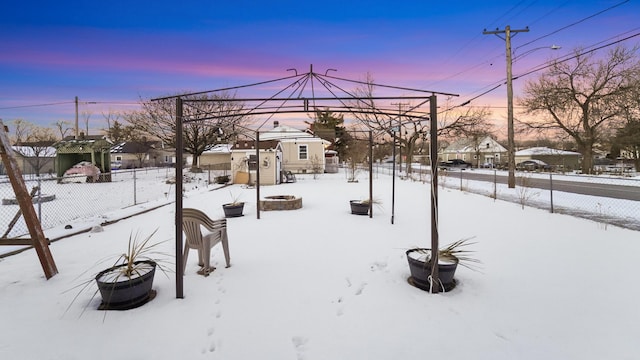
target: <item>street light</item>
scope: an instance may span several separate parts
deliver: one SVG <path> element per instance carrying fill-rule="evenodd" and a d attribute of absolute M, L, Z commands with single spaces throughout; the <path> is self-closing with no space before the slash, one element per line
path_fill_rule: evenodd
<path fill-rule="evenodd" d="M 555 45 L 548 46 L 544 46 L 531 49 L 528 50 L 521 54 L 516 54 L 516 50 L 514 50 L 513 61 L 515 62 L 524 57 L 538 50 L 545 49 L 556 50 L 561 49 L 561 46 L 557 45 L 553 44 Z"/>

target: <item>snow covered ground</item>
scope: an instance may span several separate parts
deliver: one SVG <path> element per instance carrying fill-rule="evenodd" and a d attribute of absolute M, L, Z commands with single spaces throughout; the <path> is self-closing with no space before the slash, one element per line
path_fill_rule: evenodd
<path fill-rule="evenodd" d="M 0 359 L 197 359 L 422 359 L 426 358 L 475 359 L 639 359 L 640 312 L 636 309 L 640 288 L 637 278 L 638 232 L 560 214 L 451 189 L 439 189 L 439 227 L 442 244 L 474 236 L 476 255 L 482 262 L 481 273 L 459 267 L 456 276 L 459 284 L 451 293 L 428 294 L 409 285 L 406 249 L 430 246 L 429 183 L 396 180 L 395 217 L 391 225 L 391 178 L 380 173 L 374 181 L 374 197 L 383 203 L 374 209 L 374 217 L 350 215 L 348 200 L 367 198 L 368 182 L 363 174 L 358 183 L 347 183 L 344 173 L 297 177 L 299 182 L 261 188 L 261 196 L 294 195 L 304 200 L 301 210 L 264 212 L 256 219 L 255 190 L 236 185 L 220 189 L 213 185 L 186 192 L 184 206 L 202 209 L 214 217 L 223 217 L 221 205 L 237 194 L 246 202 L 245 216 L 228 220 L 232 266 L 224 269 L 222 249 L 215 247 L 211 262 L 219 268 L 208 278 L 197 275 L 197 256 L 190 256 L 184 281 L 184 299 L 176 299 L 174 274 L 155 276 L 156 298 L 138 309 L 106 312 L 97 310 L 100 300 L 92 297 L 93 289 L 79 294 L 76 287 L 106 266 L 99 261 L 124 252 L 130 233 L 150 234 L 154 229 L 170 263 L 175 253 L 174 205 L 166 198 L 102 215 L 100 221 L 122 220 L 103 227 L 103 232 L 83 232 L 52 243 L 50 247 L 60 273 L 46 281 L 34 250 L 0 259 Z M 54 228 L 46 231 L 49 238 L 65 236 L 65 228 Z M 96 225 L 88 220 L 74 224 L 74 231 Z M 130 218 L 126 216 L 158 206 L 153 210 Z"/>

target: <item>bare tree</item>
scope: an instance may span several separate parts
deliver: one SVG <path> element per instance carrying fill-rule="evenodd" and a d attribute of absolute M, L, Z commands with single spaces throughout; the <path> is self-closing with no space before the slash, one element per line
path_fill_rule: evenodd
<path fill-rule="evenodd" d="M 51 158 L 55 155 L 55 151 L 52 147 L 53 143 L 57 140 L 51 128 L 40 127 L 20 119 L 14 121 L 16 137 L 16 145 L 19 145 L 17 152 L 21 154 L 30 165 L 34 171 L 35 175 L 39 176 L 43 168 L 49 162 L 47 158 Z"/>
<path fill-rule="evenodd" d="M 85 129 L 86 129 L 85 135 L 89 135 L 89 121 L 92 114 L 90 111 L 83 111 L 81 114 L 83 121 L 85 125 Z"/>
<path fill-rule="evenodd" d="M 117 122 L 121 118 L 121 114 L 112 110 L 113 109 L 109 109 L 106 113 L 103 110 L 102 115 L 105 120 L 107 124 L 107 128 L 106 131 L 108 132 L 111 130 L 112 124 Z"/>
<path fill-rule="evenodd" d="M 70 122 L 62 120 L 57 120 L 54 124 L 60 135 L 60 139 L 64 139 L 66 137 L 67 133 L 71 131 L 72 130 Z"/>
<path fill-rule="evenodd" d="M 517 101 L 526 108 L 526 113 L 532 115 L 543 115 L 530 120 L 523 121 L 530 127 L 539 131 L 548 129 L 566 133 L 572 137 L 583 157 L 582 172 L 591 173 L 593 169 L 593 154 L 594 146 L 604 140 L 604 135 L 621 120 L 625 108 L 628 104 L 629 94 L 640 85 L 640 65 L 635 54 L 638 48 L 629 49 L 618 47 L 609 52 L 606 57 L 597 60 L 594 53 L 582 53 L 580 49 L 575 50 L 575 55 L 567 61 L 557 61 L 551 64 L 550 68 L 537 79 L 529 82 L 525 85 L 524 96 Z"/>
<path fill-rule="evenodd" d="M 400 136 L 396 137 L 402 149 L 402 153 L 406 155 L 408 164 L 412 163 L 412 158 L 419 140 L 425 140 L 429 132 L 429 123 L 427 114 L 420 112 L 417 105 L 405 104 L 406 108 L 401 108 L 397 115 L 390 111 L 388 104 L 378 104 L 374 99 L 375 84 L 371 75 L 367 74 L 364 86 L 354 90 L 354 96 L 361 99 L 353 101 L 350 105 L 355 109 L 353 115 L 360 124 L 378 134 L 385 134 L 391 138 L 396 131 Z M 485 108 L 470 107 L 462 111 L 448 111 L 439 116 L 438 135 L 443 137 L 462 136 L 479 131 L 484 128 L 490 128 L 488 118 L 490 111 Z M 411 167 L 407 166 L 408 172 L 411 172 Z"/>
<path fill-rule="evenodd" d="M 352 136 L 350 141 L 345 150 L 345 159 L 348 165 L 347 170 L 348 182 L 357 182 L 357 176 L 360 171 L 368 161 L 368 153 L 369 145 L 368 140 Z"/>
<path fill-rule="evenodd" d="M 233 96 L 227 93 L 203 94 L 185 97 L 186 100 L 202 100 L 198 102 L 185 102 L 183 113 L 184 122 L 183 127 L 184 150 L 193 156 L 192 170 L 198 167 L 198 159 L 203 152 L 210 149 L 218 143 L 225 142 L 237 135 L 235 124 L 244 127 L 248 125 L 249 119 L 245 114 L 244 106 L 241 102 L 233 101 Z M 155 101 L 141 100 L 142 110 L 131 112 L 123 115 L 124 119 L 138 130 L 162 141 L 169 146 L 175 147 L 176 139 L 176 125 L 175 121 L 176 111 L 174 97 Z"/>
<path fill-rule="evenodd" d="M 16 119 L 12 121 L 13 127 L 14 139 L 14 144 L 18 145 L 22 142 L 26 140 L 26 137 L 29 131 L 29 129 L 32 125 L 26 121 L 22 119 Z"/>

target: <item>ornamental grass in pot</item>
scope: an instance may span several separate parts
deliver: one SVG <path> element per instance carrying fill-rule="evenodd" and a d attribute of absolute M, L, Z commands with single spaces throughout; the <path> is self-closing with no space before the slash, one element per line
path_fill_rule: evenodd
<path fill-rule="evenodd" d="M 232 201 L 228 203 L 222 205 L 224 213 L 226 218 L 243 216 L 243 209 L 245 203 L 239 200 L 239 195 L 237 196 L 230 192 Z"/>
<path fill-rule="evenodd" d="M 469 241 L 473 238 L 466 238 L 454 242 L 440 249 L 438 253 L 438 275 L 439 281 L 436 285 L 442 291 L 449 291 L 453 289 L 457 283 L 454 277 L 458 264 L 477 272 L 477 265 L 481 262 L 471 255 L 474 251 L 465 248 L 476 243 Z M 406 254 L 411 274 L 409 281 L 411 284 L 423 290 L 431 291 L 434 286 L 431 275 L 432 270 L 431 253 L 431 249 L 427 248 L 414 248 L 406 251 Z"/>
<path fill-rule="evenodd" d="M 95 278 L 102 300 L 101 309 L 128 309 L 138 307 L 148 301 L 156 294 L 151 290 L 157 266 L 165 273 L 165 268 L 159 262 L 158 255 L 166 256 L 156 250 L 160 243 L 151 243 L 150 241 L 157 229 L 141 241 L 137 236 L 130 235 L 126 252 L 120 255 L 112 266 L 98 273 Z"/>
<path fill-rule="evenodd" d="M 167 254 L 157 250 L 161 242 L 151 243 L 151 239 L 157 231 L 157 228 L 148 236 L 142 239 L 132 233 L 129 237 L 126 251 L 118 256 L 112 265 L 76 286 L 72 289 L 80 289 L 68 306 L 67 311 L 83 292 L 90 288 L 94 281 L 98 289 L 92 293 L 91 301 L 100 293 L 102 300 L 97 309 L 102 310 L 125 310 L 138 307 L 146 303 L 155 297 L 155 292 L 152 288 L 157 267 L 166 275 L 170 270 L 163 265 Z M 100 263 L 108 261 L 103 259 Z"/>

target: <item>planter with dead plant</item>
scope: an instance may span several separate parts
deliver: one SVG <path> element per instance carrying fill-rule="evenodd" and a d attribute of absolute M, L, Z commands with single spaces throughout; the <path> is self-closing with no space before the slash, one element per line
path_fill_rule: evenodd
<path fill-rule="evenodd" d="M 230 192 L 232 200 L 231 202 L 222 205 L 224 213 L 227 218 L 243 216 L 244 202 L 240 201 L 240 195 L 235 195 L 231 192 Z"/>
<path fill-rule="evenodd" d="M 454 242 L 442 248 L 438 252 L 438 283 L 434 284 L 431 277 L 433 265 L 431 248 L 415 248 L 407 250 L 406 254 L 409 265 L 411 276 L 408 280 L 413 285 L 423 290 L 430 291 L 437 285 L 439 291 L 450 291 L 456 286 L 457 282 L 454 277 L 458 265 L 468 268 L 472 270 L 477 270 L 477 265 L 481 262 L 471 254 L 475 251 L 467 250 L 468 246 L 475 244 L 475 242 L 470 242 L 471 238 L 466 238 Z"/>

